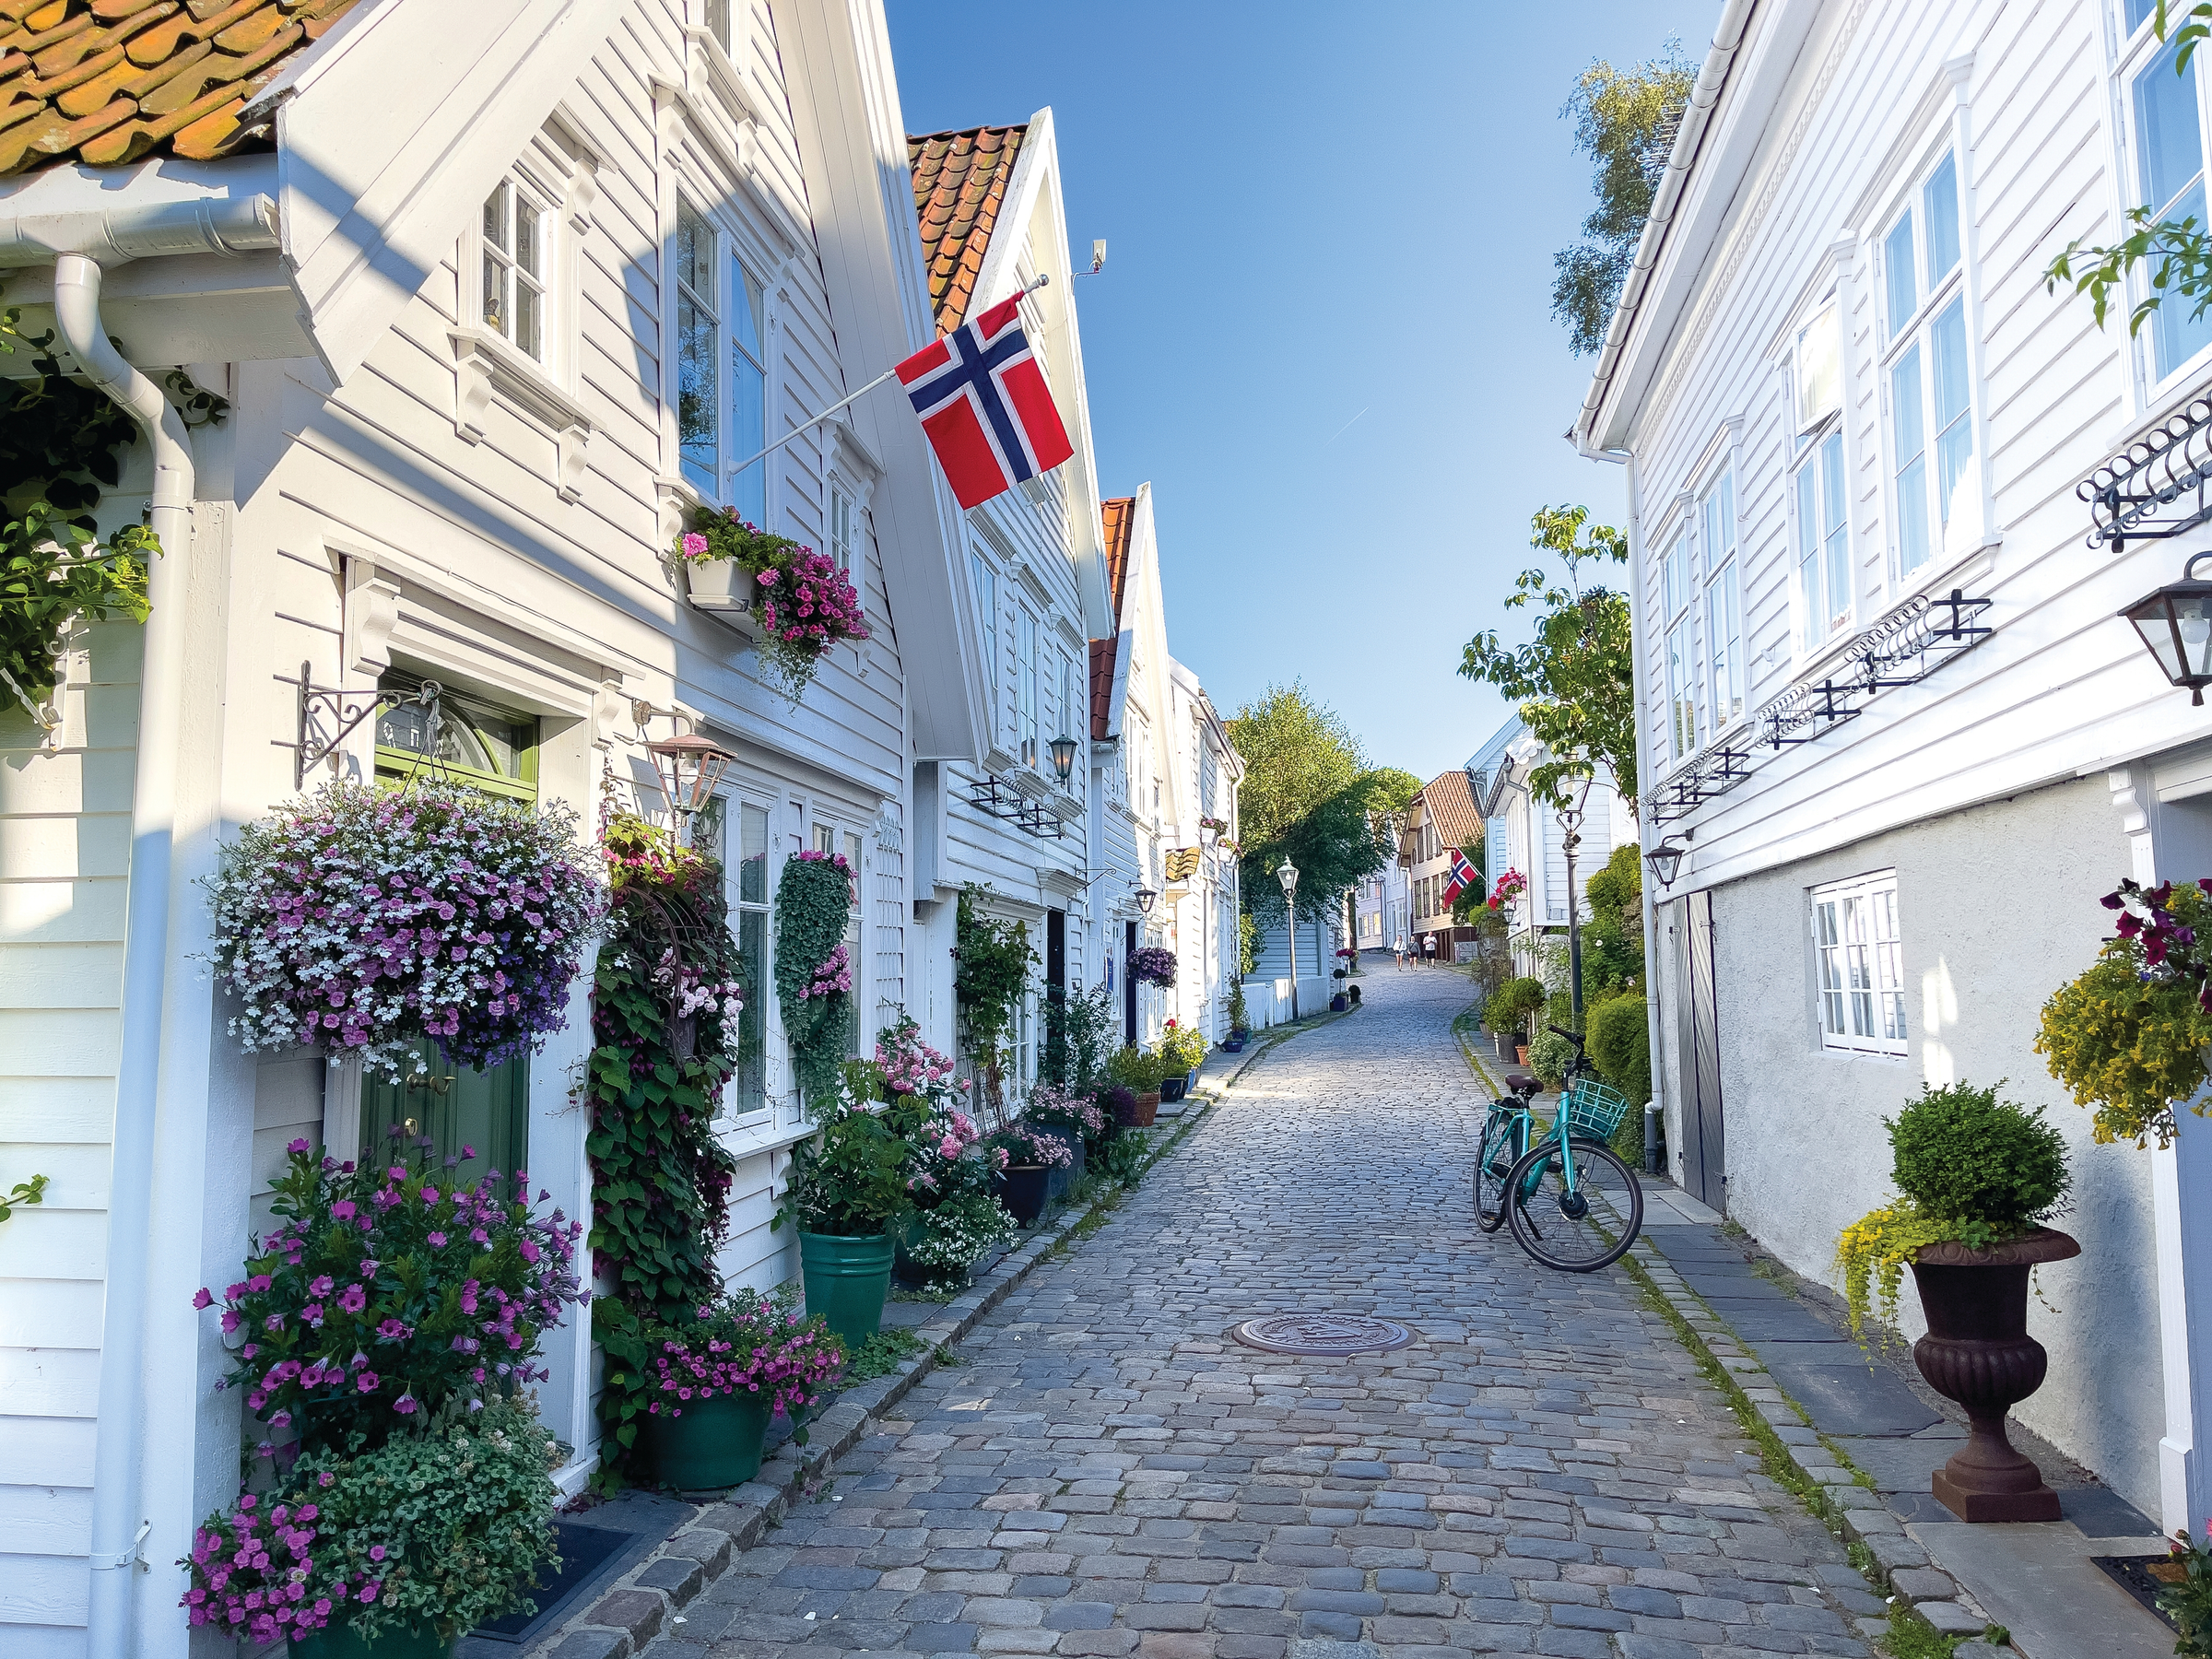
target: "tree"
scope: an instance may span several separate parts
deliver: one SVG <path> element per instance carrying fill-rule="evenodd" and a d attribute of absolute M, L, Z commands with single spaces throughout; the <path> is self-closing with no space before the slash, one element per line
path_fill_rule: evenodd
<path fill-rule="evenodd" d="M 1310 919 L 1335 915 L 1344 893 L 1395 856 L 1395 841 L 1384 817 L 1374 809 L 1374 774 L 1365 772 L 1290 823 L 1276 839 L 1262 842 L 1248 839 L 1241 863 L 1243 900 L 1264 928 L 1280 922 L 1286 905 L 1274 872 L 1287 855 L 1300 874 L 1296 903 L 1299 916 Z"/>
<path fill-rule="evenodd" d="M 1586 507 L 1540 508 L 1532 520 L 1531 546 L 1558 557 L 1567 569 L 1565 588 L 1543 569 L 1522 571 L 1506 607 L 1543 606 L 1531 642 L 1508 650 L 1494 629 L 1478 634 L 1465 646 L 1460 675 L 1492 685 L 1518 705 L 1519 717 L 1552 757 L 1530 775 L 1531 794 L 1555 808 L 1567 806 L 1572 783 L 1605 768 L 1619 794 L 1633 806 L 1638 794 L 1630 616 L 1627 596 L 1596 584 L 1583 589 L 1579 573 L 1584 562 L 1626 562 L 1627 538 L 1611 526 L 1589 524 Z"/>
<path fill-rule="evenodd" d="M 1368 768 L 1363 751 L 1342 717 L 1312 698 L 1300 679 L 1287 686 L 1272 686 L 1256 704 L 1246 704 L 1228 724 L 1228 734 L 1247 769 L 1239 789 L 1240 826 L 1248 845 L 1278 841 L 1297 820 L 1351 784 Z"/>
<path fill-rule="evenodd" d="M 1556 254 L 1552 312 L 1570 328 L 1571 349 L 1580 356 L 1599 350 L 1630 265 L 1694 81 L 1694 70 L 1679 54 L 1678 41 L 1668 40 L 1661 56 L 1624 70 L 1596 59 L 1583 71 L 1560 114 L 1575 120 L 1575 147 L 1596 161 L 1593 185 L 1599 206 L 1583 222 L 1584 241 Z"/>

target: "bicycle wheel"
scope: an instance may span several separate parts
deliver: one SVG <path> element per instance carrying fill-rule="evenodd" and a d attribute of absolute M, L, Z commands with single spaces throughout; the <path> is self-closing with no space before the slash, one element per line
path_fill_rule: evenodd
<path fill-rule="evenodd" d="M 1504 1222 L 1507 1173 L 1514 1161 L 1512 1117 L 1494 1114 L 1485 1127 L 1473 1178 L 1475 1210 L 1478 1226 L 1485 1232 L 1496 1232 Z"/>
<path fill-rule="evenodd" d="M 1536 1262 L 1562 1272 L 1591 1272 L 1612 1264 L 1628 1251 L 1640 1231 L 1643 1205 L 1640 1184 L 1630 1168 L 1604 1145 L 1576 1137 L 1571 1143 L 1573 1181 L 1571 1191 L 1558 1139 L 1547 1137 L 1512 1166 L 1505 1185 L 1515 1200 L 1506 1206 L 1515 1241 Z"/>

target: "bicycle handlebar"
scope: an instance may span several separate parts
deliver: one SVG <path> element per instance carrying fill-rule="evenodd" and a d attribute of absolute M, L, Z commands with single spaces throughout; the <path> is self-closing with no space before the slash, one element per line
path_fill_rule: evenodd
<path fill-rule="evenodd" d="M 1582 1035 L 1564 1030 L 1554 1025 L 1547 1025 L 1547 1030 L 1569 1041 L 1579 1050 L 1584 1046 L 1584 1039 Z"/>

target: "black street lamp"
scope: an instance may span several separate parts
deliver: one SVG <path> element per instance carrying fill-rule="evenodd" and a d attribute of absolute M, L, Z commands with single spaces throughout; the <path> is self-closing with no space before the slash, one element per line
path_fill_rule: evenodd
<path fill-rule="evenodd" d="M 1662 887 L 1670 886 L 1677 874 L 1680 863 L 1689 850 L 1687 846 L 1678 845 L 1669 836 L 1644 854 L 1645 858 Z"/>
<path fill-rule="evenodd" d="M 1159 895 L 1157 890 L 1144 886 L 1135 889 L 1135 896 L 1141 914 L 1148 915 Z"/>
<path fill-rule="evenodd" d="M 2204 704 L 2203 689 L 2212 683 L 2212 582 L 2194 577 L 2195 566 L 2212 556 L 2212 552 L 2196 554 L 2187 561 L 2182 580 L 2159 589 L 2119 614 L 2132 624 L 2172 686 L 2192 690 L 2193 707 Z"/>
<path fill-rule="evenodd" d="M 1052 740 L 1048 746 L 1053 766 L 1058 781 L 1064 787 L 1069 782 L 1077 749 L 1077 739 L 1064 735 Z"/>

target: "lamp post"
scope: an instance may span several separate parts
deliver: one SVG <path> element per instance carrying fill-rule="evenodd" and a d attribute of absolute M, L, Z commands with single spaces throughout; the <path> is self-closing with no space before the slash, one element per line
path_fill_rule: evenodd
<path fill-rule="evenodd" d="M 1580 843 L 1579 830 L 1591 782 L 1586 779 L 1569 805 L 1559 811 L 1556 817 L 1562 830 L 1569 915 L 1571 1018 L 1578 1033 L 1583 1026 L 1582 959 L 1579 927 L 1580 897 L 1576 883 L 1576 852 Z"/>
<path fill-rule="evenodd" d="M 2183 580 L 2160 588 L 2119 614 L 2132 624 L 2172 686 L 2192 690 L 2193 707 L 2204 704 L 2204 688 L 2212 683 L 2212 582 L 2194 576 L 2197 564 L 2212 557 L 2212 552 L 2195 554 L 2185 564 Z"/>
<path fill-rule="evenodd" d="M 1300 874 L 1287 854 L 1275 873 L 1282 888 L 1286 901 L 1286 936 L 1288 944 L 1292 1000 L 1293 1023 L 1299 1018 L 1297 981 L 1294 899 Z"/>

